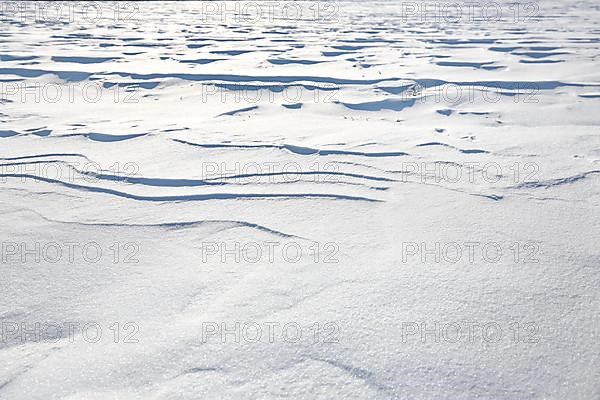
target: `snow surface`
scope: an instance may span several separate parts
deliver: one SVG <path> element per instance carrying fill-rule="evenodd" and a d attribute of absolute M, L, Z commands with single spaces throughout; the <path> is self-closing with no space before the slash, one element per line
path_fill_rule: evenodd
<path fill-rule="evenodd" d="M 0 38 L 0 200 L 2 249 L 0 268 L 0 399 L 600 399 L 600 184 L 600 9 L 594 1 L 560 1 L 476 3 L 470 16 L 454 19 L 439 7 L 454 3 L 430 2 L 431 10 L 423 13 L 423 4 L 394 1 L 264 2 L 268 10 L 256 15 L 255 2 L 148 2 L 126 3 L 101 3 L 102 17 L 82 17 L 83 3 L 54 3 L 75 12 L 64 20 L 30 15 L 41 3 L 3 2 Z M 501 9 L 501 18 L 481 18 L 484 4 Z M 15 3 L 25 8 L 25 15 L 14 12 Z"/>

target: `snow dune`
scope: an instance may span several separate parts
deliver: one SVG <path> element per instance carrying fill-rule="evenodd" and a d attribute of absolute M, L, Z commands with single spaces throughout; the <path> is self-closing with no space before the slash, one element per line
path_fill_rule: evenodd
<path fill-rule="evenodd" d="M 81 3 L 24 2 L 25 15 L 15 11 L 15 3 L 3 2 L 0 38 L 0 237 L 0 399 L 555 399 L 597 399 L 600 394 L 600 249 L 600 68 L 600 11 L 593 1 L 493 3 L 500 14 L 484 14 L 483 2 L 470 9 L 463 3 L 418 2 L 345 0 L 317 2 L 161 2 L 94 3 L 84 16 Z M 58 8 L 66 17 L 50 18 Z"/>

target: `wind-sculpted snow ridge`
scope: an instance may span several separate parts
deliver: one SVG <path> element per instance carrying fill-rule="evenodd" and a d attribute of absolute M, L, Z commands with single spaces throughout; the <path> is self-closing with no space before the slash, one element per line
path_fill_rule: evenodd
<path fill-rule="evenodd" d="M 264 148 L 283 149 L 295 154 L 304 155 L 320 155 L 324 156 L 331 155 L 349 155 L 369 157 L 393 157 L 409 155 L 404 152 L 363 152 L 339 150 L 327 150 L 296 146 L 287 144 L 280 145 L 262 144 L 264 145 L 254 144 L 239 144 L 239 145 L 227 143 L 215 144 L 207 144 L 191 143 L 183 140 L 173 139 L 176 142 L 204 148 L 230 148 L 249 149 Z"/>
<path fill-rule="evenodd" d="M 343 1 L 280 1 L 0 2 L 0 13 L 0 291 L 0 400 L 152 399 L 600 399 L 600 343 L 596 338 L 600 319 L 600 38 L 600 8 L 592 1 L 467 2 Z"/>
<path fill-rule="evenodd" d="M 105 194 L 140 201 L 167 202 L 195 201 L 240 199 L 289 198 L 326 198 L 342 200 L 380 201 L 378 200 L 364 197 L 332 194 L 326 193 L 226 193 L 192 194 L 164 196 L 145 196 L 128 193 L 112 189 L 97 186 L 81 185 L 62 181 L 50 178 L 27 174 L 0 174 L 0 178 L 11 178 L 25 180 L 34 180 L 61 185 L 67 188 L 77 190 Z"/>

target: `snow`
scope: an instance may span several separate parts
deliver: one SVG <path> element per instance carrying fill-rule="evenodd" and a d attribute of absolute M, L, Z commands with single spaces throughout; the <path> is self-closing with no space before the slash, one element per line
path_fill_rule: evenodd
<path fill-rule="evenodd" d="M 3 2 L 0 38 L 0 238 L 0 399 L 17 399 L 597 399 L 600 394 L 600 250 L 600 72 L 598 68 L 600 11 L 594 1 L 457 4 L 453 2 L 347 1 L 311 2 L 159 2 L 85 3 Z"/>

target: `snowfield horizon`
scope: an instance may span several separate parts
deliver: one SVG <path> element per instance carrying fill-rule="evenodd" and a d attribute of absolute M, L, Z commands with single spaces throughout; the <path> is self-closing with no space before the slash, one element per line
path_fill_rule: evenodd
<path fill-rule="evenodd" d="M 132 2 L 0 1 L 0 13 L 0 343 L 0 400 L 393 399 L 397 400 L 454 399 L 596 399 L 600 398 L 600 6 L 592 1 L 393 1 L 136 1 Z"/>

